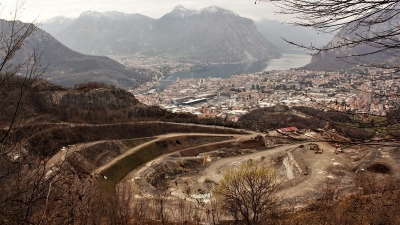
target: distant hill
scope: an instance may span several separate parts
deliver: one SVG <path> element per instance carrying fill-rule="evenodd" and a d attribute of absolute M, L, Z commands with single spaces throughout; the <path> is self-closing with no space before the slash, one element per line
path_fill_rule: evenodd
<path fill-rule="evenodd" d="M 259 21 L 255 21 L 255 25 L 260 32 L 262 34 L 281 51 L 286 51 L 295 49 L 299 49 L 295 46 L 290 44 L 283 40 L 283 38 L 300 45 L 310 46 L 311 44 L 317 47 L 321 47 L 327 44 L 335 36 L 332 34 L 320 34 L 316 31 L 310 28 L 295 26 L 284 24 L 276 20 L 271 20 L 266 19 Z"/>
<path fill-rule="evenodd" d="M 65 86 L 72 86 L 76 84 L 91 81 L 102 82 L 126 88 L 135 87 L 149 78 L 145 77 L 127 70 L 126 70 L 124 66 L 113 60 L 107 57 L 101 56 L 95 56 L 85 55 L 74 51 L 66 47 L 45 31 L 39 29 L 28 38 L 26 43 L 14 58 L 14 63 L 23 60 L 35 49 L 42 54 L 41 63 L 44 65 L 49 65 L 45 73 L 42 78 L 57 84 Z M 0 28 L 2 33 L 8 33 L 10 28 L 5 20 L 0 20 Z"/>
<path fill-rule="evenodd" d="M 11 78 L 2 80 L 2 87 L 0 90 L 0 96 L 4 96 L 0 102 L 0 127 L 9 124 L 12 120 L 15 111 L 21 96 L 21 87 L 27 88 L 22 97 L 22 102 L 18 116 L 18 121 L 45 123 L 57 122 L 62 121 L 67 122 L 112 123 L 127 122 L 136 120 L 140 121 L 144 118 L 152 118 L 157 120 L 169 115 L 172 119 L 171 114 L 160 108 L 155 106 L 147 106 L 139 102 L 133 94 L 123 89 L 117 88 L 111 85 L 107 85 L 96 82 L 90 82 L 77 85 L 73 88 L 67 88 L 53 84 L 42 79 L 37 79 L 30 84 L 19 76 L 12 76 Z M 2 74 L 0 74 L 0 79 L 2 78 Z"/>
<path fill-rule="evenodd" d="M 346 69 L 360 65 L 371 65 L 375 64 L 396 65 L 400 63 L 397 50 L 391 51 L 385 51 L 372 54 L 368 54 L 369 53 L 376 52 L 378 49 L 368 44 L 363 43 L 355 46 L 345 46 L 331 50 L 322 52 L 312 57 L 311 62 L 306 67 L 310 69 L 325 70 L 331 70 Z M 400 17 L 398 15 L 378 25 L 374 25 L 370 27 L 360 26 L 356 23 L 352 23 L 340 30 L 330 42 L 325 46 L 328 47 L 337 46 L 337 43 L 343 42 L 343 38 L 350 40 L 354 40 L 360 36 L 367 37 L 374 33 L 378 33 L 384 31 L 389 31 L 393 29 L 398 29 L 400 22 Z M 345 57 L 348 56 L 362 55 L 360 54 L 367 54 L 367 55 L 359 57 Z M 398 37 L 389 37 L 392 38 L 400 38 Z"/>
<path fill-rule="evenodd" d="M 266 60 L 272 58 L 276 58 L 280 56 L 278 49 L 259 33 L 254 23 L 250 19 L 244 18 L 230 11 L 214 6 L 197 11 L 187 9 L 179 5 L 171 12 L 158 19 L 153 19 L 137 14 L 128 14 L 116 12 L 108 12 L 102 13 L 90 11 L 83 13 L 77 18 L 71 20 L 59 17 L 43 23 L 42 28 L 53 34 L 58 39 L 70 48 L 87 54 L 113 55 L 136 54 L 142 56 L 161 56 L 182 61 L 189 60 L 195 60 L 213 62 L 229 62 Z"/>

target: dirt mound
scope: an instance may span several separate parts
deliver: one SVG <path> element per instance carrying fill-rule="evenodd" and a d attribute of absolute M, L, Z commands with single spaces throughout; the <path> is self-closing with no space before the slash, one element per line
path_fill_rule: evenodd
<path fill-rule="evenodd" d="M 148 183 L 155 187 L 157 187 L 162 183 L 169 179 L 174 177 L 180 174 L 185 174 L 195 170 L 202 166 L 202 158 L 186 159 L 184 160 L 171 158 L 156 163 L 144 171 L 143 171 L 141 175 L 145 180 Z"/>

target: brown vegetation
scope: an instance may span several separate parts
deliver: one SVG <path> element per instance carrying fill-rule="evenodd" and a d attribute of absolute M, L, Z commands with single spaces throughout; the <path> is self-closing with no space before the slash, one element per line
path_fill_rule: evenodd
<path fill-rule="evenodd" d="M 285 218 L 283 224 L 371 224 L 399 224 L 400 218 L 398 211 L 400 207 L 398 203 L 400 194 L 400 188 L 397 180 L 392 177 L 383 177 L 372 173 L 366 172 L 358 176 L 358 193 L 341 199 L 337 198 L 335 187 L 337 185 L 327 183 L 326 189 L 322 197 L 306 208 L 294 213 L 284 213 Z"/>

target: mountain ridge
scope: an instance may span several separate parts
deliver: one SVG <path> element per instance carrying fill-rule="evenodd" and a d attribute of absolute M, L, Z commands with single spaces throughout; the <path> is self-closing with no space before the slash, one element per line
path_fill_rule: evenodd
<path fill-rule="evenodd" d="M 129 18 L 124 21 L 130 25 L 120 29 L 122 23 L 113 21 L 109 16 L 110 12 L 99 13 L 87 12 L 76 18 L 69 24 L 63 24 L 64 28 L 57 32 L 50 29 L 54 24 L 43 22 L 43 28 L 51 33 L 63 43 L 72 49 L 88 54 L 111 55 L 134 55 L 149 57 L 159 56 L 184 61 L 188 60 L 195 61 L 227 62 L 254 61 L 266 60 L 280 56 L 278 49 L 259 33 L 252 21 L 233 12 L 216 6 L 212 6 L 199 10 L 190 10 L 178 5 L 170 12 L 158 19 L 152 19 L 139 14 L 123 14 Z M 93 14 L 94 18 L 88 18 L 87 14 Z M 102 20 L 101 24 L 95 22 Z M 134 19 L 132 15 L 137 15 Z"/>

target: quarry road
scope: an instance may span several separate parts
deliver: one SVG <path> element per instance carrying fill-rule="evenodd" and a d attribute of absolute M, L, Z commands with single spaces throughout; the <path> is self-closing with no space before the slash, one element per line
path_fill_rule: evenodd
<path fill-rule="evenodd" d="M 297 183 L 278 192 L 278 195 L 283 196 L 285 199 L 294 198 L 301 196 L 305 196 L 310 193 L 314 193 L 321 190 L 321 184 L 327 181 L 328 178 L 333 178 L 328 169 L 337 166 L 342 165 L 342 160 L 340 155 L 333 154 L 334 148 L 333 146 L 326 142 L 319 142 L 318 146 L 325 151 L 321 154 L 316 154 L 312 151 L 308 150 L 303 152 L 299 149 L 295 149 L 295 150 L 291 152 L 297 162 L 301 164 L 304 163 L 307 165 L 309 174 L 304 176 L 302 182 Z M 305 143 L 304 145 L 309 144 Z M 302 168 L 303 170 L 306 168 Z"/>
<path fill-rule="evenodd" d="M 61 150 L 58 152 L 46 162 L 46 167 L 51 168 L 54 166 L 61 164 L 65 161 L 66 157 L 72 153 L 72 152 L 81 150 L 82 149 L 93 146 L 94 145 L 102 142 L 104 141 L 93 141 L 95 142 L 90 142 L 78 144 L 69 147 L 67 148 L 66 146 L 65 150 Z"/>
<path fill-rule="evenodd" d="M 228 168 L 234 165 L 239 164 L 244 161 L 257 158 L 266 157 L 279 153 L 287 151 L 294 148 L 298 146 L 300 144 L 291 144 L 293 145 L 288 145 L 282 146 L 267 150 L 259 151 L 254 153 L 238 156 L 224 158 L 217 160 L 209 165 L 208 167 L 199 174 L 201 180 L 206 178 L 218 183 L 221 178 L 222 178 L 224 169 Z"/>
<path fill-rule="evenodd" d="M 168 134 L 156 136 L 156 139 L 150 141 L 139 145 L 132 148 L 120 155 L 113 159 L 113 160 L 102 166 L 93 171 L 94 174 L 97 174 L 104 170 L 108 168 L 119 161 L 120 160 L 129 155 L 142 148 L 154 143 L 165 139 L 181 137 L 196 136 L 222 136 L 233 137 L 237 139 L 241 137 L 245 137 L 250 138 L 255 137 L 255 134 L 247 134 L 243 135 L 233 134 L 224 134 L 204 133 L 171 133 L 169 134 Z M 160 157 L 166 157 L 164 156 L 166 155 L 162 156 Z"/>
<path fill-rule="evenodd" d="M 127 122 L 115 123 L 93 124 L 88 124 L 67 122 L 47 123 L 41 123 L 38 125 L 51 125 L 56 126 L 77 127 L 96 127 L 107 126 L 124 125 L 145 124 L 167 124 L 174 125 L 193 126 L 209 128 L 217 129 L 230 130 L 237 132 L 241 132 L 254 134 L 258 133 L 250 130 L 243 130 L 245 129 L 227 127 L 214 125 L 206 125 L 202 124 L 186 123 L 169 122 L 161 121 L 136 121 L 134 122 Z M 24 127 L 24 125 L 20 126 L 18 127 Z"/>
<path fill-rule="evenodd" d="M 259 133 L 252 131 L 234 128 L 229 128 L 220 126 L 212 125 L 208 125 L 185 123 L 181 123 L 158 121 L 139 121 L 137 122 L 129 122 L 109 124 L 85 124 L 64 122 L 56 123 L 41 123 L 41 125 L 49 125 L 75 127 L 92 127 L 109 126 L 127 124 L 156 124 L 158 123 L 175 125 L 192 126 L 204 127 L 209 128 L 217 129 L 221 130 L 222 129 L 231 130 L 237 132 L 243 132 L 243 135 L 238 135 L 244 137 L 252 137 L 263 133 Z M 61 163 L 65 160 L 66 156 L 70 154 L 75 151 L 78 151 L 84 148 L 103 142 L 104 140 L 99 141 L 89 142 L 77 144 L 62 151 L 61 150 L 49 159 L 46 163 L 46 167 L 50 168 L 56 165 Z M 157 136 L 157 139 L 143 144 L 127 151 L 126 153 L 116 158 L 117 159 L 124 158 L 126 154 L 130 154 L 140 148 L 155 142 L 162 139 L 169 138 L 177 136 L 193 135 L 216 136 L 236 136 L 239 134 L 226 134 L 192 133 L 187 133 L 177 134 L 171 133 L 169 134 L 161 135 Z M 106 164 L 104 168 L 95 170 L 96 172 L 101 171 L 107 168 L 111 165 Z"/>
<path fill-rule="evenodd" d="M 293 154 L 294 159 L 303 163 L 306 163 L 308 167 L 308 175 L 298 174 L 298 177 L 293 180 L 288 180 L 294 182 L 289 186 L 287 186 L 278 192 L 278 195 L 285 199 L 289 199 L 304 196 L 310 193 L 313 193 L 319 190 L 330 174 L 328 170 L 331 166 L 342 164 L 341 160 L 339 155 L 334 155 L 332 150 L 334 149 L 328 142 L 319 142 L 318 145 L 324 150 L 324 154 L 316 154 L 312 151 L 304 148 L 305 147 L 299 148 L 299 143 L 279 146 L 269 149 L 243 155 L 215 159 L 211 162 L 209 162 L 205 168 L 197 173 L 182 175 L 178 177 L 170 183 L 174 189 L 171 193 L 174 192 L 178 196 L 185 192 L 187 185 L 200 189 L 207 190 L 205 183 L 213 182 L 211 183 L 218 183 L 223 176 L 225 170 L 250 159 L 260 159 L 264 157 L 272 159 L 288 153 Z M 132 172 L 128 178 L 141 177 L 141 172 L 152 166 L 154 162 L 162 160 L 168 157 L 170 154 L 165 154 L 147 163 L 141 168 Z M 314 142 L 304 142 L 300 145 L 307 145 Z M 303 164 L 299 165 L 304 172 Z M 239 135 L 238 139 L 245 138 Z"/>

